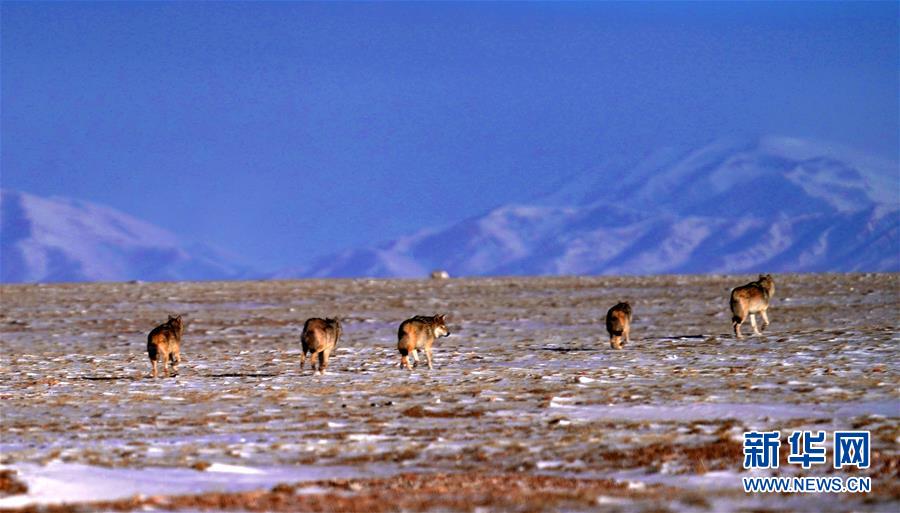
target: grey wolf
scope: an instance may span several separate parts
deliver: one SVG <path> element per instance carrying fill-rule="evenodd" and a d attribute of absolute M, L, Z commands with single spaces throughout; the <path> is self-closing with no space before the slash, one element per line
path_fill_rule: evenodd
<path fill-rule="evenodd" d="M 610 338 L 610 346 L 614 349 L 621 349 L 623 345 L 622 340 L 626 342 L 630 342 L 630 327 L 632 316 L 632 308 L 628 302 L 619 302 L 608 310 L 606 318 L 606 325 Z"/>
<path fill-rule="evenodd" d="M 335 350 L 342 332 L 340 320 L 329 318 L 324 319 L 318 318 L 310 318 L 305 322 L 301 338 L 302 347 L 301 370 L 306 360 L 307 353 L 311 353 L 310 357 L 312 369 L 316 371 L 316 358 L 318 358 L 318 374 L 324 374 L 331 352 Z"/>
<path fill-rule="evenodd" d="M 148 335 L 147 347 L 152 369 L 152 377 L 158 377 L 158 370 L 157 363 L 161 359 L 167 376 L 177 375 L 176 365 L 181 362 L 180 353 L 180 345 L 184 327 L 181 315 L 174 317 L 170 315 L 167 322 L 156 327 Z M 169 364 L 171 360 L 172 370 L 170 373 Z"/>
<path fill-rule="evenodd" d="M 732 314 L 732 323 L 736 338 L 742 338 L 741 325 L 749 315 L 754 333 L 760 335 L 761 331 L 757 326 L 755 314 L 759 313 L 763 320 L 763 330 L 770 324 L 767 315 L 770 300 L 774 294 L 774 282 L 770 274 L 760 275 L 758 280 L 736 288 L 731 291 L 730 300 L 730 306 Z"/>
<path fill-rule="evenodd" d="M 432 361 L 432 346 L 436 338 L 449 336 L 450 332 L 446 325 L 445 315 L 436 315 L 432 316 L 416 316 L 406 320 L 401 323 L 398 330 L 398 347 L 401 357 L 400 366 L 412 370 L 408 357 L 411 352 L 416 365 L 419 363 L 418 349 L 424 349 L 429 370 L 433 368 Z"/>

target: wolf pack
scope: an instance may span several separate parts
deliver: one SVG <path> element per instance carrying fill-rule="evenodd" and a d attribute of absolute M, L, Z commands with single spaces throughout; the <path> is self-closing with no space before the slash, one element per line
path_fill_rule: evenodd
<path fill-rule="evenodd" d="M 397 347 L 400 357 L 400 368 L 411 370 L 419 364 L 419 350 L 423 351 L 429 369 L 433 369 L 432 350 L 435 340 L 450 335 L 445 314 L 429 316 L 417 315 L 403 321 L 399 326 Z M 736 338 L 743 338 L 741 327 L 749 316 L 753 331 L 758 336 L 769 324 L 767 310 L 774 293 L 774 281 L 770 274 L 760 274 L 758 280 L 732 289 L 729 304 L 732 315 L 732 327 Z M 324 374 L 331 354 L 336 350 L 342 332 L 341 321 L 336 318 L 311 318 L 305 321 L 300 338 L 302 349 L 300 364 L 302 370 L 308 358 L 315 373 Z M 155 378 L 159 376 L 158 363 L 162 363 L 165 374 L 169 377 L 177 375 L 177 365 L 181 362 L 180 349 L 184 328 L 182 315 L 170 316 L 166 322 L 154 328 L 148 335 L 147 349 L 151 365 L 151 375 Z M 622 349 L 625 343 L 629 343 L 633 309 L 628 301 L 618 303 L 607 310 L 606 325 L 611 349 Z M 759 328 L 755 314 L 761 315 L 763 324 Z"/>

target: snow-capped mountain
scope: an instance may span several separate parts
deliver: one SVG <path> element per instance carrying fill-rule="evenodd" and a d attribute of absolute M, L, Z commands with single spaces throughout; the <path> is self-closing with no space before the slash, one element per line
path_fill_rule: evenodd
<path fill-rule="evenodd" d="M 370 248 L 351 250 L 321 258 L 308 267 L 282 272 L 280 276 L 341 277 L 421 277 L 434 268 L 446 269 L 452 275 L 718 273 L 860 271 L 900 271 L 900 173 L 895 164 L 881 162 L 843 149 L 796 139 L 770 137 L 752 141 L 721 140 L 697 149 L 665 148 L 639 158 L 612 160 L 561 180 L 557 188 L 523 205 L 504 205 L 484 214 L 440 229 L 431 229 Z"/>
<path fill-rule="evenodd" d="M 900 271 L 900 171 L 896 166 L 837 148 L 787 138 L 765 138 L 753 141 L 723 140 L 695 149 L 664 148 L 636 158 L 610 160 L 564 178 L 548 192 L 521 204 L 502 205 L 482 215 L 371 246 L 322 257 L 306 267 L 282 271 L 275 277 L 422 277 L 438 267 L 454 275 L 721 273 L 851 271 Z M 235 279 L 259 276 L 236 258 L 207 246 L 183 244 L 170 232 L 105 206 L 63 198 L 44 198 L 4 189 L 0 198 L 0 282 Z"/>
<path fill-rule="evenodd" d="M 55 197 L 45 198 L 6 189 L 0 191 L 0 281 L 7 283 L 26 282 L 231 279 L 247 275 L 248 267 L 233 263 L 231 258 L 210 246 L 181 244 L 172 233 L 111 208 L 87 202 Z"/>

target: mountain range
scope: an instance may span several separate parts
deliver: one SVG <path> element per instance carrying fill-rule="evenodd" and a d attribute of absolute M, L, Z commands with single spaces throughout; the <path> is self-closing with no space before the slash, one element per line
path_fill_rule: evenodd
<path fill-rule="evenodd" d="M 548 192 L 524 203 L 499 206 L 489 212 L 437 229 L 429 229 L 371 247 L 354 249 L 320 258 L 308 266 L 282 271 L 279 277 L 424 277 L 431 269 L 444 269 L 452 276 L 507 275 L 706 273 L 900 271 L 900 174 L 894 164 L 878 161 L 845 149 L 782 137 L 768 137 L 752 140 L 722 139 L 699 148 L 664 148 L 635 158 L 610 160 L 567 176 Z"/>
<path fill-rule="evenodd" d="M 0 281 L 7 283 L 30 282 L 117 281 L 139 280 L 162 281 L 233 279 L 253 275 L 249 267 L 236 263 L 236 259 L 215 248 L 197 244 L 184 244 L 171 232 L 108 207 L 74 199 L 55 197 L 45 198 L 21 192 L 3 189 L 0 193 Z"/>
<path fill-rule="evenodd" d="M 699 148 L 662 148 L 644 155 L 602 161 L 560 178 L 555 186 L 523 202 L 501 205 L 483 214 L 374 245 L 322 256 L 311 263 L 271 273 L 237 262 L 236 258 L 210 246 L 183 243 L 175 234 L 108 207 L 66 198 L 46 198 L 4 189 L 0 201 L 0 277 L 3 282 L 161 280 L 330 277 L 424 277 L 433 269 L 447 270 L 451 276 L 510 275 L 900 271 L 900 174 L 895 163 L 886 163 L 846 149 L 791 138 L 767 137 L 753 140 L 721 139 Z"/>

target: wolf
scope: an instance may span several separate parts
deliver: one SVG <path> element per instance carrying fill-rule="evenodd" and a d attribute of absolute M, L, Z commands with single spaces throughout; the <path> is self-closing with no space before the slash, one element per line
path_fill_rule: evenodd
<path fill-rule="evenodd" d="M 408 371 L 412 369 L 408 356 L 411 352 L 416 365 L 419 361 L 417 349 L 423 348 L 427 359 L 428 368 L 432 370 L 432 346 L 436 338 L 449 336 L 450 332 L 446 325 L 444 314 L 431 316 L 416 316 L 406 320 L 401 323 L 398 330 L 398 347 L 401 357 L 400 367 L 406 367 Z"/>
<path fill-rule="evenodd" d="M 167 322 L 154 328 L 148 335 L 147 349 L 152 368 L 152 377 L 158 377 L 158 370 L 157 363 L 161 358 L 167 378 L 177 374 L 176 365 L 181 362 L 180 353 L 180 345 L 184 327 L 181 315 L 175 316 L 170 315 Z M 172 365 L 172 372 L 170 372 L 169 366 L 170 360 Z"/>
<path fill-rule="evenodd" d="M 608 310 L 606 318 L 606 324 L 607 330 L 610 336 L 610 346 L 614 349 L 621 349 L 623 345 L 622 338 L 626 343 L 630 341 L 630 326 L 632 318 L 632 309 L 629 302 L 619 302 Z"/>
<path fill-rule="evenodd" d="M 732 314 L 732 322 L 735 335 L 738 339 L 742 338 L 741 325 L 749 315 L 754 333 L 760 335 L 761 331 L 757 326 L 755 314 L 759 312 L 763 321 L 763 330 L 770 324 L 767 315 L 770 300 L 773 296 L 775 291 L 773 277 L 769 274 L 760 274 L 758 280 L 736 288 L 731 291 L 730 300 L 730 307 Z"/>
<path fill-rule="evenodd" d="M 302 353 L 300 367 L 303 368 L 307 353 L 311 353 L 310 357 L 313 370 L 317 370 L 315 362 L 317 356 L 319 361 L 318 374 L 324 374 L 327 367 L 330 355 L 337 347 L 339 339 L 342 333 L 342 327 L 339 319 L 328 318 L 324 319 L 318 318 L 311 318 L 306 321 L 301 335 Z"/>

